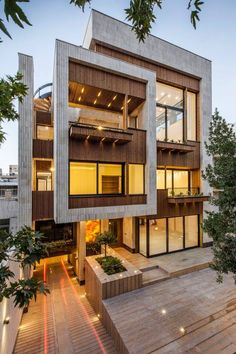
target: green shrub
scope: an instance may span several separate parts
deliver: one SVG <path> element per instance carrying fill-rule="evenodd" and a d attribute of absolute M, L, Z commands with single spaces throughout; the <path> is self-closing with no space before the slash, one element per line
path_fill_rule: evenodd
<path fill-rule="evenodd" d="M 119 258 L 111 256 L 108 256 L 104 257 L 97 257 L 96 260 L 99 263 L 106 274 L 110 275 L 126 271 L 126 269 L 122 264 L 121 260 Z"/>

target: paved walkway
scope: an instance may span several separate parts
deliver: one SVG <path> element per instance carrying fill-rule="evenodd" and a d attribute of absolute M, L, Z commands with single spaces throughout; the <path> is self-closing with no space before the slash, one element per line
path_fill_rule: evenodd
<path fill-rule="evenodd" d="M 51 263 L 48 259 L 36 270 L 36 275 L 47 280 L 51 293 L 48 297 L 42 296 L 38 296 L 37 302 L 32 301 L 30 305 L 28 313 L 23 316 L 22 323 L 19 330 L 18 337 L 14 354 L 72 354 L 76 353 L 91 354 L 97 354 L 104 353 L 111 354 L 116 353 L 113 341 L 104 328 L 85 297 L 84 287 L 79 286 L 69 266 L 62 258 L 56 263 Z"/>
<path fill-rule="evenodd" d="M 223 284 L 216 284 L 216 273 L 208 268 L 175 278 L 143 288 L 103 301 L 108 312 L 130 354 L 147 354 L 151 353 L 162 354 L 194 354 L 198 353 L 205 354 L 231 354 L 236 353 L 236 286 L 231 276 L 226 277 Z"/>
<path fill-rule="evenodd" d="M 208 267 L 209 262 L 212 260 L 212 252 L 210 247 L 206 248 L 196 248 L 174 253 L 153 257 L 147 258 L 137 253 L 131 253 L 124 248 L 119 247 L 114 250 L 125 258 L 137 268 L 144 271 L 150 268 L 158 266 L 171 275 L 169 276 L 174 276 L 184 274 L 193 271 Z"/>

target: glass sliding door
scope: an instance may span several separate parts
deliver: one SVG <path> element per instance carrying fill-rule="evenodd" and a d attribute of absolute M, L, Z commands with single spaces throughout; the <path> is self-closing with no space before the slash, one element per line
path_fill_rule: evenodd
<path fill-rule="evenodd" d="M 183 241 L 184 237 L 183 222 L 183 217 L 177 217 L 173 218 L 169 218 L 168 221 L 168 251 L 170 252 L 178 250 L 183 249 L 184 246 Z"/>
<path fill-rule="evenodd" d="M 199 244 L 198 238 L 199 232 L 199 220 L 198 215 L 194 215 L 190 216 L 185 216 L 185 248 L 194 247 L 198 246 Z"/>
<path fill-rule="evenodd" d="M 167 252 L 167 244 L 166 223 L 166 219 L 164 218 L 162 219 L 155 219 L 149 220 L 149 256 L 165 253 Z"/>

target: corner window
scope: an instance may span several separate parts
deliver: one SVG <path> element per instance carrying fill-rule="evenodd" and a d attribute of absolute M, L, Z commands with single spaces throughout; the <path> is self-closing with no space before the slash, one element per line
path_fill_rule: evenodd
<path fill-rule="evenodd" d="M 96 194 L 96 163 L 71 162 L 70 163 L 70 195 L 79 195 Z"/>
<path fill-rule="evenodd" d="M 129 194 L 143 194 L 144 192 L 144 165 L 140 164 L 129 164 Z"/>
<path fill-rule="evenodd" d="M 122 192 L 122 165 L 116 164 L 99 164 L 98 180 L 99 186 L 99 194 L 121 194 Z"/>

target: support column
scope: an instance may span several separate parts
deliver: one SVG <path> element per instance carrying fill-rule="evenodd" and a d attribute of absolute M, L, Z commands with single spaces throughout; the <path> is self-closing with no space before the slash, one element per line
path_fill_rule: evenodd
<path fill-rule="evenodd" d="M 79 222 L 81 223 L 77 223 L 77 235 L 78 255 L 78 273 L 77 273 L 80 285 L 84 284 L 85 278 L 84 266 L 84 262 L 86 255 L 86 222 L 84 221 Z"/>
<path fill-rule="evenodd" d="M 133 217 L 127 217 L 123 219 L 123 243 L 131 252 L 135 252 L 135 218 Z"/>
<path fill-rule="evenodd" d="M 108 231 L 109 229 L 109 219 L 105 219 L 101 220 L 101 233 L 105 232 L 103 231 Z"/>

